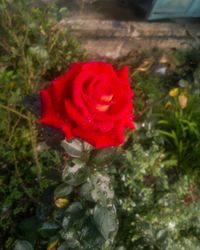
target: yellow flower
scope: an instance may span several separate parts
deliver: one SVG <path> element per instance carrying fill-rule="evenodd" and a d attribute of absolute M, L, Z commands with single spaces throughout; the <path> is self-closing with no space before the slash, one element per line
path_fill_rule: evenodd
<path fill-rule="evenodd" d="M 182 94 L 181 93 L 178 97 L 179 104 L 182 109 L 184 109 L 187 105 L 187 103 L 188 99 L 186 95 Z"/>
<path fill-rule="evenodd" d="M 56 198 L 54 201 L 54 202 L 56 206 L 56 207 L 60 208 L 64 208 L 65 207 L 69 204 L 69 200 L 66 198 Z"/>
<path fill-rule="evenodd" d="M 169 96 L 174 97 L 178 95 L 179 91 L 179 89 L 178 88 L 174 88 L 170 90 L 168 94 Z"/>

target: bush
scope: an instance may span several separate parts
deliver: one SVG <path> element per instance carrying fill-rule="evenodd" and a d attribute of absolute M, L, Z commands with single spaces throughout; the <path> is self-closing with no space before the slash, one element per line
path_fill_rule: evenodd
<path fill-rule="evenodd" d="M 0 238 L 0 245 L 5 249 L 11 249 L 15 240 L 19 237 L 21 225 L 19 224 L 22 219 L 35 214 L 37 206 L 41 206 L 44 192 L 51 193 L 50 187 L 54 186 L 58 179 L 55 175 L 59 176 L 59 167 L 61 163 L 57 152 L 52 150 L 46 151 L 40 149 L 43 147 L 34 117 L 24 108 L 23 99 L 27 94 L 33 93 L 41 88 L 40 84 L 48 81 L 66 68 L 71 62 L 83 59 L 83 55 L 79 48 L 79 44 L 71 34 L 67 27 L 61 29 L 59 23 L 60 19 L 64 17 L 66 9 L 58 9 L 54 4 L 46 5 L 39 1 L 25 1 L 21 0 L 14 3 L 11 1 L 2 0 L 0 3 L 0 31 L 2 38 L 0 44 L 0 63 L 1 67 L 0 74 L 0 114 L 1 118 L 0 131 L 1 138 L 0 145 L 0 192 L 1 200 L 0 229 L 1 233 Z M 33 104 L 29 101 L 28 105 L 30 109 Z"/>
<path fill-rule="evenodd" d="M 171 65 L 165 75 L 158 76 L 154 71 L 157 58 L 153 63 L 150 70 L 137 74 L 134 81 L 134 88 L 136 92 L 136 108 L 138 115 L 138 130 L 130 137 L 121 154 L 121 158 L 116 161 L 117 168 L 116 181 L 116 194 L 118 198 L 118 207 L 120 222 L 119 230 L 117 240 L 117 244 L 129 249 L 198 249 L 200 239 L 198 235 L 199 229 L 198 221 L 199 215 L 199 163 L 200 157 L 197 152 L 199 152 L 199 110 L 199 63 L 196 58 L 198 51 L 190 50 L 182 50 L 168 55 L 167 63 Z"/>

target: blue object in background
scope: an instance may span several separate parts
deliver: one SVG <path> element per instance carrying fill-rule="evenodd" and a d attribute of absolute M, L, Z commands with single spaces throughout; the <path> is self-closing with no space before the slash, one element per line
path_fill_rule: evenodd
<path fill-rule="evenodd" d="M 190 17 L 188 18 L 200 17 L 200 0 L 156 0 L 152 2 L 152 7 L 150 11 L 148 16 L 148 20 L 152 20 L 169 18 L 182 17 Z"/>
<path fill-rule="evenodd" d="M 175 18 L 194 18 L 199 17 L 200 19 L 200 0 L 128 0 L 131 2 L 135 5 L 137 6 L 144 11 L 147 15 L 147 19 L 150 20 L 162 19 Z"/>

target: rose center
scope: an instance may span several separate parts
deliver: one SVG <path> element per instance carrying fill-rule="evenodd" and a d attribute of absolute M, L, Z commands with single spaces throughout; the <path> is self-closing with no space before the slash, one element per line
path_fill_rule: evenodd
<path fill-rule="evenodd" d="M 102 101 L 109 102 L 112 100 L 113 96 L 113 94 L 109 95 L 103 95 L 101 98 Z"/>
<path fill-rule="evenodd" d="M 96 107 L 97 110 L 103 112 L 107 111 L 109 108 L 111 104 L 112 98 L 113 100 L 113 96 L 112 94 L 110 95 L 105 95 L 101 96 L 100 100 L 103 102 L 101 104 L 97 104 Z"/>

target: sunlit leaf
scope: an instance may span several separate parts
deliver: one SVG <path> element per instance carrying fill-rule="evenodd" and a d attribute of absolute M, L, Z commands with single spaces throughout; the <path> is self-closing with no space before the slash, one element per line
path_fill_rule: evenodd
<path fill-rule="evenodd" d="M 118 226 L 117 221 L 115 208 L 114 207 L 109 209 L 101 206 L 96 205 L 94 211 L 94 220 L 96 225 L 98 229 L 106 240 L 107 239 L 111 236 L 112 232 L 113 234 L 117 232 Z"/>
<path fill-rule="evenodd" d="M 68 185 L 77 186 L 85 182 L 87 178 L 89 169 L 82 163 L 76 163 L 75 165 L 71 167 L 72 166 L 66 165 L 63 171 L 62 177 L 64 182 L 68 184 Z"/>
<path fill-rule="evenodd" d="M 64 183 L 61 184 L 56 188 L 54 192 L 54 196 L 57 198 L 64 197 L 68 196 L 73 190 L 72 186 L 70 186 Z"/>
<path fill-rule="evenodd" d="M 63 140 L 61 143 L 61 146 L 65 149 L 66 153 L 73 157 L 77 157 L 77 158 L 81 157 L 84 148 L 83 147 L 83 143 L 80 141 L 76 139 L 69 142 L 67 140 Z"/>

